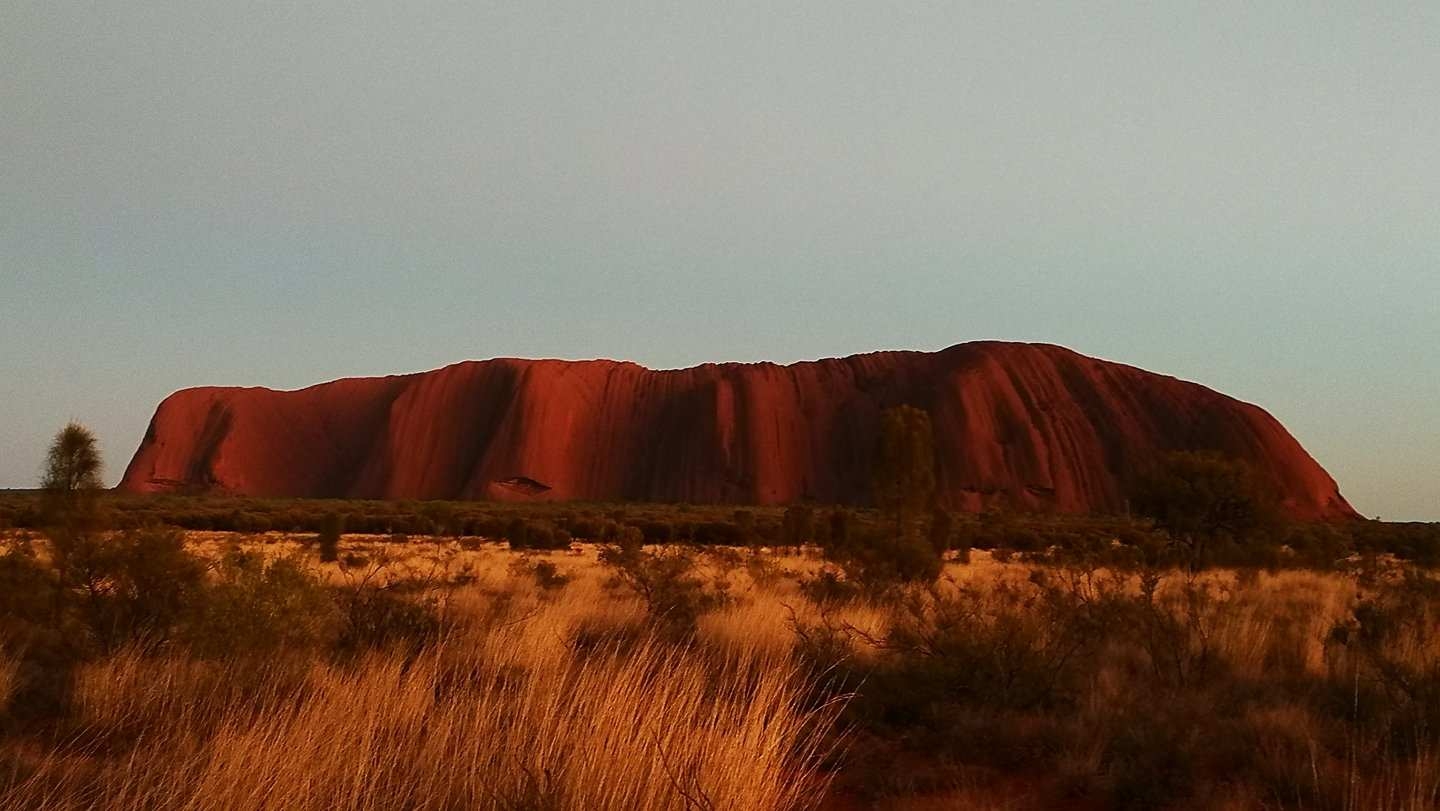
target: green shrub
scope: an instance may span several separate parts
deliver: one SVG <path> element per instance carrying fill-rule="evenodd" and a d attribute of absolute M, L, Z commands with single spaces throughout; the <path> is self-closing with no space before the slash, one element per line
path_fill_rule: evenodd
<path fill-rule="evenodd" d="M 533 521 L 515 517 L 506 529 L 506 537 L 511 549 L 520 550 L 569 550 L 572 541 L 569 532 L 548 521 Z"/>
<path fill-rule="evenodd" d="M 1426 573 L 1407 567 L 1398 577 L 1379 575 L 1345 621 L 1335 624 L 1327 638 L 1334 681 L 1341 700 L 1349 698 L 1354 721 L 1387 737 L 1391 746 L 1407 750 L 1440 742 L 1440 650 L 1434 643 L 1435 630 L 1440 627 L 1440 583 Z"/>
<path fill-rule="evenodd" d="M 818 605 L 824 606 L 848 603 L 861 597 L 864 592 L 857 584 L 847 579 L 843 575 L 832 568 L 825 568 L 812 575 L 802 578 L 799 586 L 802 594 Z"/>
<path fill-rule="evenodd" d="M 545 592 L 558 592 L 568 585 L 572 578 L 560 572 L 558 568 L 553 562 L 546 560 L 531 560 L 527 558 L 522 558 L 511 564 L 510 571 L 513 576 L 526 577 L 533 579 L 536 585 Z"/>
<path fill-rule="evenodd" d="M 427 503 L 424 507 L 424 515 L 428 519 L 436 537 L 457 536 L 462 535 L 462 520 L 458 517 L 454 504 L 437 501 Z"/>
<path fill-rule="evenodd" d="M 23 542 L 11 545 L 0 554 L 0 636 L 12 649 L 29 650 L 39 645 L 57 644 L 65 641 L 61 629 L 64 592 L 54 570 L 38 558 L 31 544 Z"/>
<path fill-rule="evenodd" d="M 797 504 L 787 507 L 783 516 L 781 536 L 781 545 L 797 548 L 809 542 L 814 537 L 814 509 L 808 505 Z"/>
<path fill-rule="evenodd" d="M 933 590 L 907 598 L 883 644 L 888 657 L 878 677 L 892 684 L 890 692 L 910 716 L 926 704 L 947 702 L 1014 709 L 1056 707 L 1074 699 L 1089 660 L 1105 643 L 1109 616 L 1100 604 L 1075 591 L 1039 578 L 1025 584 L 1001 583 L 989 594 L 961 586 Z"/>
<path fill-rule="evenodd" d="M 374 648 L 399 647 L 413 652 L 436 641 L 442 632 L 439 599 L 431 595 L 415 596 L 405 595 L 393 588 L 374 586 L 361 586 L 342 590 L 338 598 L 342 624 L 337 646 L 342 650 L 352 652 Z"/>
<path fill-rule="evenodd" d="M 223 557 L 216 566 L 204 600 L 200 602 L 185 632 L 186 640 L 199 656 L 217 657 L 276 649 L 306 648 L 323 645 L 334 639 L 339 630 L 340 614 L 331 590 L 297 558 L 287 557 L 268 561 L 260 554 L 233 552 Z"/>
<path fill-rule="evenodd" d="M 607 546 L 600 551 L 599 561 L 614 573 L 616 581 L 632 590 L 645 604 L 649 614 L 662 628 L 676 636 L 692 636 L 699 617 L 726 602 L 724 594 L 708 588 L 696 570 L 696 562 L 689 552 L 675 548 L 651 552 L 645 550 L 636 531 L 632 532 L 619 545 Z"/>
<path fill-rule="evenodd" d="M 126 531 L 108 539 L 97 535 L 69 536 L 55 542 L 58 580 L 91 636 L 102 648 L 111 649 L 127 643 L 163 644 L 204 594 L 205 564 L 185 549 L 183 533 L 172 529 L 150 528 Z"/>
<path fill-rule="evenodd" d="M 1155 469 L 1142 476 L 1132 489 L 1131 502 L 1138 513 L 1153 519 L 1156 526 L 1173 538 L 1187 565 L 1196 570 L 1226 558 L 1225 551 L 1235 552 L 1240 547 L 1256 545 L 1276 526 L 1279 510 L 1272 490 L 1244 461 L 1209 452 L 1177 452 L 1167 455 Z"/>
<path fill-rule="evenodd" d="M 849 539 L 842 545 L 836 544 L 834 534 L 824 551 L 827 559 L 842 567 L 847 579 L 875 597 L 892 596 L 898 588 L 908 585 L 933 583 L 943 570 L 943 557 L 927 539 L 914 532 L 898 535 L 876 528 L 861 532 L 845 531 L 840 537 Z"/>
<path fill-rule="evenodd" d="M 603 540 L 606 527 L 606 522 L 602 519 L 589 516 L 571 517 L 564 524 L 565 528 L 569 531 L 572 537 L 586 540 L 595 541 Z"/>
<path fill-rule="evenodd" d="M 695 543 L 705 545 L 730 546 L 748 546 L 747 536 L 741 528 L 732 523 L 716 521 L 694 522 L 691 537 Z"/>
<path fill-rule="evenodd" d="M 636 526 L 640 529 L 645 542 L 649 544 L 668 544 L 675 540 L 674 526 L 668 522 L 652 520 L 640 521 Z"/>
<path fill-rule="evenodd" d="M 324 515 L 316 538 L 321 562 L 334 562 L 338 560 L 338 554 L 339 544 L 344 531 L 344 516 L 334 512 Z"/>

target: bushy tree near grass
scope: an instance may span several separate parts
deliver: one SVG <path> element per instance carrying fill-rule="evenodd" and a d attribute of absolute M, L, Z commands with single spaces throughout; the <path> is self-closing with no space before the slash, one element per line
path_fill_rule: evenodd
<path fill-rule="evenodd" d="M 824 550 L 827 558 L 842 568 L 848 580 L 852 581 L 873 597 L 883 597 L 897 588 L 907 585 L 933 583 L 939 576 L 943 568 L 943 558 L 930 544 L 928 539 L 914 531 L 897 537 L 884 529 L 870 529 L 850 533 L 848 543 L 841 545 L 832 543 Z"/>
<path fill-rule="evenodd" d="M 709 589 L 697 570 L 697 563 L 692 555 L 680 548 L 661 549 L 653 552 L 644 549 L 641 535 L 637 532 L 623 534 L 620 543 L 602 548 L 599 561 L 613 572 L 616 580 L 628 588 L 644 602 L 650 616 L 663 630 L 675 636 L 687 638 L 693 634 L 700 616 L 720 606 L 726 600 L 723 593 Z"/>
<path fill-rule="evenodd" d="M 195 606 L 206 597 L 206 565 L 185 548 L 183 533 L 172 529 L 151 528 L 123 532 L 98 547 L 99 554 L 85 562 L 80 598 L 91 630 L 104 648 L 110 649 L 129 643 L 165 644 L 189 617 Z"/>
<path fill-rule="evenodd" d="M 935 455 L 932 426 L 928 413 L 912 406 L 903 405 L 884 411 L 881 418 L 880 437 L 873 475 L 873 491 L 876 505 L 893 520 L 896 535 L 903 535 L 910 531 L 909 523 L 931 502 L 935 488 Z"/>
<path fill-rule="evenodd" d="M 217 658 L 277 649 L 298 649 L 329 644 L 339 631 L 341 617 L 332 592 L 297 558 L 292 556 L 270 559 L 258 554 L 236 551 L 224 556 L 214 568 L 204 600 L 198 602 L 183 632 L 183 637 L 192 650 L 200 656 Z"/>
<path fill-rule="evenodd" d="M 1157 528 L 1169 534 L 1191 569 L 1207 566 L 1216 547 L 1226 544 L 1247 545 L 1276 526 L 1279 512 L 1272 492 L 1245 462 L 1212 452 L 1176 452 L 1165 456 L 1158 467 L 1140 478 L 1133 491 L 1131 505 L 1136 512 L 1153 520 Z"/>
<path fill-rule="evenodd" d="M 933 502 L 935 484 L 933 435 L 928 413 L 908 405 L 886 410 L 882 416 L 880 445 L 877 450 L 873 480 L 875 500 L 885 519 L 876 527 L 855 528 L 846 512 L 839 510 L 831 514 L 831 524 L 824 548 L 827 558 L 842 567 L 848 579 L 873 595 L 882 595 L 906 584 L 933 583 L 942 571 L 946 542 L 939 544 L 921 531 L 919 519 L 925 506 Z"/>
<path fill-rule="evenodd" d="M 782 542 L 785 546 L 797 548 L 812 540 L 814 534 L 814 511 L 811 506 L 803 504 L 795 504 L 787 507 L 783 515 L 782 526 Z"/>
<path fill-rule="evenodd" d="M 103 464 L 94 434 L 80 423 L 72 421 L 56 434 L 48 450 L 42 478 L 42 509 L 53 560 L 63 585 L 74 586 L 82 574 L 74 569 L 103 552 L 101 546 L 98 495 L 102 487 L 101 475 Z"/>
<path fill-rule="evenodd" d="M 75 509 L 80 501 L 97 493 L 103 486 L 101 479 L 103 465 L 94 434 L 82 424 L 71 421 L 53 439 L 48 451 L 41 486 L 46 495 L 63 508 Z"/>
<path fill-rule="evenodd" d="M 338 560 L 339 554 L 339 546 L 344 530 L 344 516 L 335 512 L 330 512 L 325 515 L 321 523 L 317 538 L 320 560 L 324 562 L 334 562 Z"/>

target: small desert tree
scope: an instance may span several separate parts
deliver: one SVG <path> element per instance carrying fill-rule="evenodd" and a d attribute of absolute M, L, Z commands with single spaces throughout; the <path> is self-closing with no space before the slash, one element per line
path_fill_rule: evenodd
<path fill-rule="evenodd" d="M 101 474 L 103 465 L 94 434 L 82 424 L 72 421 L 56 434 L 48 450 L 42 482 L 49 520 L 62 529 L 76 530 L 94 516 L 95 496 L 102 488 Z"/>
<path fill-rule="evenodd" d="M 797 548 L 811 540 L 814 534 L 814 510 L 808 505 L 797 504 L 787 507 L 783 515 L 782 530 L 783 545 Z"/>
<path fill-rule="evenodd" d="M 756 525 L 754 513 L 749 510 L 734 510 L 733 517 L 733 524 L 736 530 L 736 535 L 741 545 L 753 547 L 758 545 L 758 539 L 756 533 Z"/>
<path fill-rule="evenodd" d="M 1269 527 L 1275 519 L 1276 510 L 1272 495 L 1244 462 L 1212 452 L 1178 452 L 1167 455 L 1156 469 L 1140 480 L 1133 494 L 1132 505 L 1137 512 L 1152 519 L 1157 527 L 1168 533 L 1180 546 L 1192 568 L 1208 564 L 1212 547 L 1218 542 L 1242 542 Z"/>
<path fill-rule="evenodd" d="M 662 631 L 680 638 L 693 637 L 699 617 L 724 603 L 725 593 L 707 587 L 698 570 L 694 556 L 681 547 L 662 547 L 652 552 L 645 549 L 643 534 L 636 527 L 625 527 L 614 545 L 605 546 L 599 552 L 599 562 L 614 573 L 615 582 L 626 586 L 645 603 L 648 613 Z"/>
<path fill-rule="evenodd" d="M 53 557 L 53 565 L 62 587 L 75 588 L 87 580 L 86 573 L 104 553 L 98 531 L 98 494 L 102 488 L 101 474 L 103 465 L 94 434 L 82 424 L 72 421 L 56 434 L 48 451 L 42 476 L 43 506 Z M 61 594 L 57 592 L 56 613 L 61 611 Z"/>
<path fill-rule="evenodd" d="M 885 410 L 881 419 L 881 433 L 874 471 L 873 487 L 876 505 L 893 520 L 897 536 L 908 534 L 910 521 L 930 503 L 935 487 L 935 455 L 932 426 L 928 413 L 912 406 L 904 405 Z"/>
<path fill-rule="evenodd" d="M 93 432 L 73 421 L 56 435 L 49 450 L 42 479 L 52 553 L 51 623 L 69 633 L 78 619 L 88 640 L 107 650 L 126 644 L 163 642 L 184 619 L 188 610 L 203 596 L 205 564 L 185 549 L 183 532 L 147 527 L 110 536 L 101 531 L 98 509 L 102 464 Z"/>
<path fill-rule="evenodd" d="M 321 562 L 333 562 L 338 559 L 340 542 L 344 531 L 344 516 L 338 513 L 330 512 L 322 518 L 317 536 L 320 558 Z"/>
<path fill-rule="evenodd" d="M 937 548 L 920 529 L 920 518 L 933 497 L 935 484 L 933 435 L 929 417 L 924 411 L 910 406 L 901 406 L 883 412 L 873 480 L 875 501 L 886 520 L 882 527 L 857 531 L 842 511 L 831 515 L 832 526 L 825 547 L 826 557 L 842 566 L 848 579 L 875 595 L 892 594 L 898 585 L 932 582 L 940 575 L 944 547 Z"/>

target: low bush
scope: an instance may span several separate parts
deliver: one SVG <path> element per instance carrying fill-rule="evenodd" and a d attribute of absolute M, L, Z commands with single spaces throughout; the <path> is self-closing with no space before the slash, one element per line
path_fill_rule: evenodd
<path fill-rule="evenodd" d="M 369 649 L 393 648 L 413 653 L 439 639 L 443 628 L 439 598 L 433 595 L 411 596 L 392 589 L 378 586 L 363 586 L 342 590 L 338 602 L 342 626 L 336 643 L 342 652 L 354 653 Z"/>
<path fill-rule="evenodd" d="M 814 529 L 815 523 L 814 510 L 810 505 L 798 504 L 787 507 L 783 515 L 781 535 L 781 545 L 793 548 L 798 548 L 812 541 L 815 534 Z"/>
<path fill-rule="evenodd" d="M 904 586 L 934 583 L 943 568 L 942 550 L 935 549 L 926 538 L 914 532 L 896 533 L 882 529 L 852 530 L 847 528 L 843 533 L 832 533 L 829 543 L 824 550 L 826 558 L 840 566 L 845 572 L 846 579 L 876 598 L 894 598 Z"/>
<path fill-rule="evenodd" d="M 507 526 L 505 535 L 510 547 L 516 550 L 565 550 L 570 548 L 572 540 L 569 532 L 547 521 L 535 521 L 516 518 Z"/>
<path fill-rule="evenodd" d="M 1087 671 L 1115 628 L 1114 593 L 1092 591 L 1096 584 L 1037 572 L 1028 583 L 1000 582 L 985 592 L 970 586 L 943 584 L 910 596 L 900 605 L 893 628 L 878 643 L 886 655 L 873 677 L 894 687 L 876 691 L 889 697 L 881 713 L 907 720 L 934 714 L 927 706 L 948 702 L 1005 709 L 1051 708 L 1073 703 Z"/>
<path fill-rule="evenodd" d="M 648 520 L 640 522 L 636 526 L 641 532 L 646 544 L 667 544 L 677 540 L 674 525 L 669 522 Z"/>
<path fill-rule="evenodd" d="M 552 562 L 547 560 L 534 560 L 527 558 L 522 558 L 513 562 L 508 569 L 513 576 L 530 578 L 544 592 L 557 592 L 565 588 L 571 581 L 571 577 L 560 572 L 559 568 Z"/>
<path fill-rule="evenodd" d="M 1390 746 L 1409 751 L 1440 746 L 1440 648 L 1434 644 L 1435 629 L 1440 627 L 1440 582 L 1415 568 L 1406 568 L 1397 574 L 1376 574 L 1348 618 L 1334 626 L 1328 637 L 1331 667 L 1339 687 L 1349 686 L 1353 721 L 1383 737 Z"/>
<path fill-rule="evenodd" d="M 632 534 L 619 544 L 602 548 L 598 559 L 613 573 L 615 581 L 625 586 L 643 601 L 650 616 L 661 628 L 673 636 L 692 636 L 700 616 L 722 605 L 726 599 L 725 594 L 708 585 L 698 572 L 695 559 L 688 551 L 673 547 L 652 552 L 645 549 L 636 534 Z"/>
<path fill-rule="evenodd" d="M 205 563 L 185 549 L 183 533 L 172 529 L 150 528 L 122 532 L 110 538 L 96 533 L 52 536 L 55 572 L 60 589 L 59 610 L 73 609 L 94 643 L 106 650 L 133 643 L 163 645 L 204 596 Z"/>
<path fill-rule="evenodd" d="M 695 522 L 692 529 L 692 539 L 696 544 L 707 545 L 740 546 L 748 546 L 748 537 L 741 528 L 731 523 L 715 521 Z"/>
<path fill-rule="evenodd" d="M 844 604 L 859 599 L 864 595 L 864 591 L 859 585 L 848 579 L 836 569 L 827 567 L 800 579 L 799 586 L 801 593 L 813 602 L 822 607 Z"/>
<path fill-rule="evenodd" d="M 339 552 L 339 546 L 344 530 L 344 517 L 337 513 L 327 513 L 322 520 L 316 540 L 319 550 L 319 554 L 321 562 L 334 562 L 338 560 Z"/>
<path fill-rule="evenodd" d="M 233 552 L 224 556 L 216 565 L 204 600 L 199 603 L 185 631 L 185 640 L 198 655 L 211 658 L 281 649 L 303 649 L 331 643 L 339 634 L 341 616 L 332 591 L 311 572 L 301 560 L 291 556 L 267 561 L 261 554 Z"/>

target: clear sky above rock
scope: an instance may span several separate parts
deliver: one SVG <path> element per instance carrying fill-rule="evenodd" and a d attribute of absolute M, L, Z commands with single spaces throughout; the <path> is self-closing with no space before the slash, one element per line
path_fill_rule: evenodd
<path fill-rule="evenodd" d="M 198 383 L 294 387 L 346 375 L 413 371 L 488 356 L 618 357 L 664 368 L 715 360 L 794 360 L 889 348 L 933 349 L 975 338 L 1041 340 L 1201 382 L 1271 409 L 1333 474 L 1362 513 L 1440 520 L 1440 6 L 1430 3 L 999 4 L 995 3 L 281 3 L 159 2 L 100 5 L 56 0 L 7 4 L 0 24 L 0 486 L 33 486 L 49 435 L 73 416 L 97 429 L 117 480 L 160 398 Z"/>

